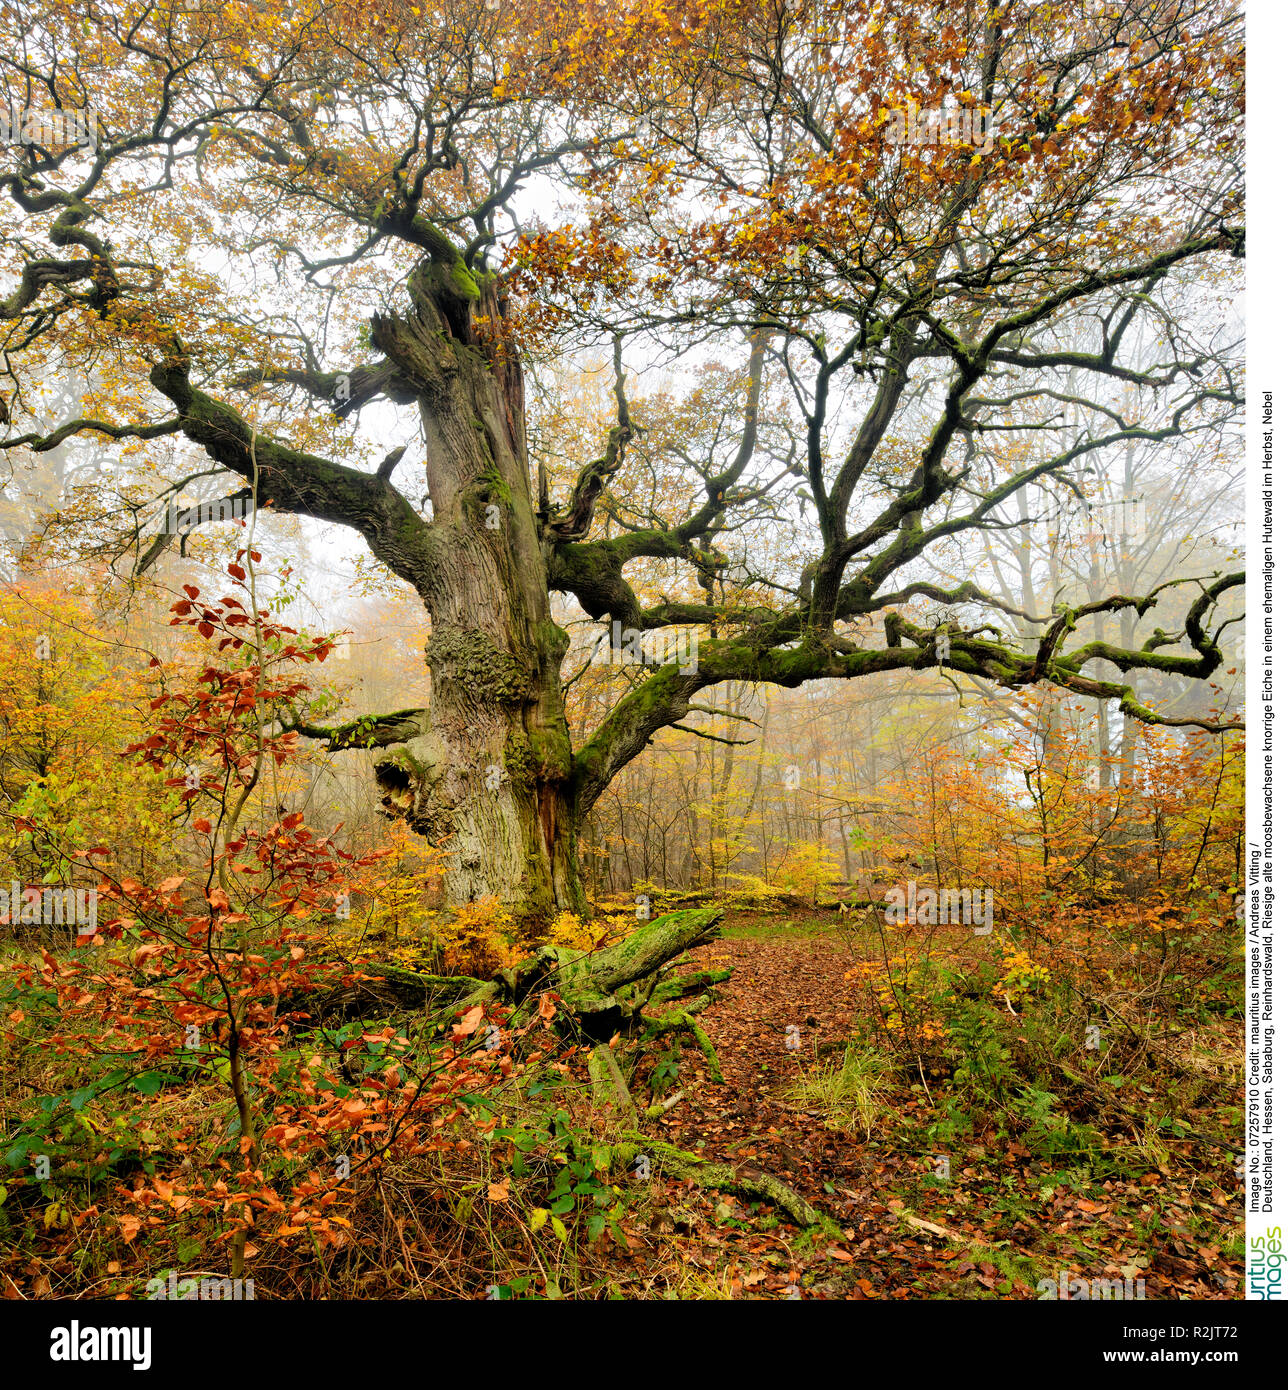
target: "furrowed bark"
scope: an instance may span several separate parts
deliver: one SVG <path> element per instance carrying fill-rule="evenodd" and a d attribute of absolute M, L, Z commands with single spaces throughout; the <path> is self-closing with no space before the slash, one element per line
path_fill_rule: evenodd
<path fill-rule="evenodd" d="M 426 483 L 433 506 L 437 562 L 418 583 L 433 625 L 425 654 L 431 677 L 431 716 L 423 732 L 382 752 L 375 765 L 383 808 L 447 849 L 446 896 L 458 904 L 493 896 L 520 919 L 548 919 L 560 910 L 585 912 L 576 859 L 576 826 L 571 793 L 572 753 L 558 677 L 568 638 L 551 620 L 545 570 L 529 490 L 521 370 L 501 349 L 484 349 L 474 330 L 475 315 L 500 316 L 492 286 L 470 274 L 458 254 L 444 247 L 411 280 L 416 312 L 404 318 L 376 318 L 372 339 L 417 394 L 427 447 Z"/>

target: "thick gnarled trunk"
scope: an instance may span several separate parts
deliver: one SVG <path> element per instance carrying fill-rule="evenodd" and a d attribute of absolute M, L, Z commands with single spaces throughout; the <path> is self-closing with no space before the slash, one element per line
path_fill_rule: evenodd
<path fill-rule="evenodd" d="M 427 485 L 434 512 L 432 563 L 417 584 L 432 621 L 426 654 L 433 698 L 420 735 L 381 752 L 376 770 L 386 810 L 405 818 L 447 854 L 445 889 L 449 902 L 461 903 L 493 895 L 521 919 L 547 918 L 558 910 L 584 910 L 577 865 L 571 746 L 563 709 L 559 669 L 568 638 L 551 620 L 545 569 L 529 486 L 520 368 L 515 360 L 475 342 L 474 313 L 496 322 L 499 306 L 486 286 L 461 314 L 461 287 L 430 268 L 412 288 L 420 313 L 410 319 L 376 319 L 374 340 L 415 388 L 426 441 Z"/>
<path fill-rule="evenodd" d="M 580 912 L 585 906 L 577 869 L 577 837 L 566 785 L 535 781 L 523 758 L 532 741 L 521 712 L 498 709 L 469 722 L 443 721 L 431 732 L 383 752 L 375 767 L 383 806 L 388 813 L 405 817 L 410 825 L 445 852 L 444 889 L 448 902 L 458 904 L 493 896 L 520 919 L 548 918 L 560 910 Z"/>

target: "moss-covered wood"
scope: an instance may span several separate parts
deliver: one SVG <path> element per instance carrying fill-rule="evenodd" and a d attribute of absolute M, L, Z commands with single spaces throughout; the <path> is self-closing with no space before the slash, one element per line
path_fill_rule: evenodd
<path fill-rule="evenodd" d="M 647 1155 L 652 1166 L 668 1176 L 684 1179 L 703 1189 L 716 1190 L 771 1203 L 802 1228 L 820 1224 L 821 1215 L 809 1202 L 781 1179 L 757 1170 L 742 1169 L 731 1164 L 714 1162 L 665 1142 L 640 1136 L 636 1147 L 625 1145 L 615 1146 L 615 1158 L 620 1148 L 626 1162 L 631 1162 L 640 1154 Z"/>
<path fill-rule="evenodd" d="M 671 913 L 644 924 L 618 944 L 589 954 L 547 946 L 490 981 L 464 976 L 437 976 L 386 965 L 366 966 L 364 978 L 345 988 L 316 998 L 291 1001 L 293 1006 L 317 1017 L 374 1015 L 399 1009 L 427 1009 L 447 1015 L 476 1004 L 498 1003 L 519 1006 L 542 992 L 554 991 L 563 1003 L 565 1016 L 587 1037 L 604 1042 L 616 1032 L 636 1030 L 663 966 L 689 949 L 714 938 L 723 915 L 721 909 L 705 908 Z"/>
<path fill-rule="evenodd" d="M 662 981 L 653 993 L 653 1003 L 674 1001 L 695 994 L 708 992 L 712 986 L 730 979 L 733 971 L 728 968 L 717 970 L 695 972 L 681 976 L 673 976 Z"/>

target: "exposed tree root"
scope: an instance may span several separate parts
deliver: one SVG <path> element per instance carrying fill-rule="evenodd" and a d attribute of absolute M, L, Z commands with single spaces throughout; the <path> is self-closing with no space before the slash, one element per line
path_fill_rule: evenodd
<path fill-rule="evenodd" d="M 590 1073 L 594 1090 L 597 1097 L 608 1100 L 615 1099 L 620 1108 L 635 1119 L 637 1115 L 635 1104 L 623 1075 L 611 1048 L 607 1044 L 601 1043 L 596 1045 L 590 1056 Z"/>
<path fill-rule="evenodd" d="M 696 1021 L 694 1014 L 714 1001 L 714 994 L 705 994 L 685 1007 L 674 1011 L 662 1017 L 647 1021 L 643 1038 L 645 1042 L 669 1032 L 687 1032 L 692 1035 L 706 1061 L 709 1075 L 714 1083 L 723 1085 L 724 1081 L 716 1051 L 708 1035 Z"/>
<path fill-rule="evenodd" d="M 685 1179 L 706 1190 L 716 1190 L 770 1202 L 801 1228 L 818 1225 L 822 1217 L 807 1200 L 781 1180 L 766 1173 L 740 1172 L 729 1164 L 713 1162 L 664 1142 L 633 1135 L 636 1146 L 632 1148 L 630 1144 L 615 1146 L 615 1153 L 626 1149 L 625 1160 L 630 1163 L 638 1154 L 645 1154 L 653 1165 L 668 1175 Z"/>
<path fill-rule="evenodd" d="M 718 1055 L 709 1037 L 699 1024 L 690 1018 L 690 1028 L 695 1039 L 706 1060 L 711 1080 L 717 1084 L 724 1085 L 724 1079 L 719 1064 Z"/>

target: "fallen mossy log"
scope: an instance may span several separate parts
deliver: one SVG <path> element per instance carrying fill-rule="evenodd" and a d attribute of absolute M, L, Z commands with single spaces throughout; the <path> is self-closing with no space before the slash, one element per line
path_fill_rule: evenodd
<path fill-rule="evenodd" d="M 671 960 L 692 948 L 714 939 L 724 914 L 721 908 L 701 908 L 672 912 L 642 925 L 619 943 L 590 954 L 556 950 L 560 960 L 557 978 L 561 993 L 565 998 L 584 990 L 600 993 L 610 993 L 654 975 Z"/>
<path fill-rule="evenodd" d="M 523 1014 L 522 1002 L 535 994 L 553 991 L 559 995 L 566 1012 L 575 1017 L 579 1032 L 596 1041 L 607 1041 L 616 1033 L 636 1031 L 641 1022 L 641 1011 L 650 1001 L 657 986 L 659 974 L 668 961 L 715 937 L 724 913 L 719 908 L 674 911 L 645 924 L 615 945 L 590 953 L 546 946 L 502 977 L 509 999 L 520 1006 L 519 1013 Z"/>
<path fill-rule="evenodd" d="M 281 1002 L 282 1012 L 299 1011 L 316 1020 L 361 1016 L 412 1008 L 448 1016 L 464 1007 L 497 1003 L 517 1007 L 521 1021 L 527 999 L 549 991 L 559 995 L 566 1013 L 587 1037 L 603 1042 L 617 1032 L 633 1030 L 657 986 L 659 973 L 670 960 L 716 937 L 723 912 L 718 907 L 677 911 L 645 923 L 616 945 L 588 953 L 547 946 L 490 981 L 462 976 L 436 976 L 385 965 L 366 965 L 360 978 L 340 989 Z"/>
<path fill-rule="evenodd" d="M 731 979 L 732 971 L 729 967 L 721 970 L 702 971 L 662 980 L 653 994 L 653 1002 L 667 1002 L 677 1000 L 690 995 L 708 991 L 711 986 Z"/>

